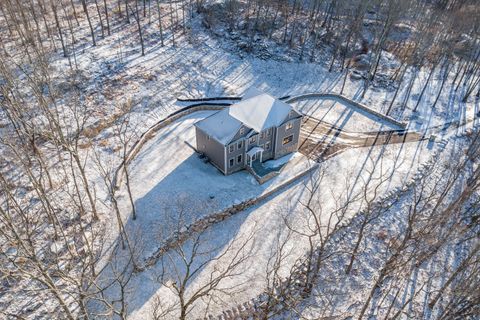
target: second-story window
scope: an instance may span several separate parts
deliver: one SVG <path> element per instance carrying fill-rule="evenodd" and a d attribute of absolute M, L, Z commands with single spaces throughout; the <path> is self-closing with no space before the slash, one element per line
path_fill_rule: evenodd
<path fill-rule="evenodd" d="M 233 144 L 229 146 L 229 151 L 230 153 L 234 152 L 235 148 L 235 145 Z"/>
<path fill-rule="evenodd" d="M 249 141 L 250 144 L 254 144 L 256 141 L 256 136 L 252 136 Z"/>
<path fill-rule="evenodd" d="M 243 146 L 243 141 L 239 141 L 237 144 L 237 149 L 241 149 Z"/>

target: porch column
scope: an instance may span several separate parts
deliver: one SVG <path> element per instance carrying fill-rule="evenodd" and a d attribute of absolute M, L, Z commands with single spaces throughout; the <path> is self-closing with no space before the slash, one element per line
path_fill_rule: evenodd
<path fill-rule="evenodd" d="M 264 151 L 260 151 L 260 164 L 262 162 L 263 152 Z"/>

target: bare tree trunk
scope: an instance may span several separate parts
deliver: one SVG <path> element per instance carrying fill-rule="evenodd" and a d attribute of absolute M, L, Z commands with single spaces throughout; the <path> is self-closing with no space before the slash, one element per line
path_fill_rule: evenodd
<path fill-rule="evenodd" d="M 68 55 L 64 41 L 61 26 L 58 17 L 56 6 L 54 4 L 52 0 L 51 1 L 51 5 L 55 20 L 62 46 L 63 52 L 64 57 L 68 57 Z"/>
<path fill-rule="evenodd" d="M 86 0 L 81 0 L 82 2 L 83 9 L 86 15 L 89 26 L 92 39 L 92 42 L 93 46 L 96 46 L 96 43 L 94 31 L 91 21 L 88 11 L 87 4 L 86 5 Z"/>
<path fill-rule="evenodd" d="M 161 45 L 164 46 L 164 39 L 163 30 L 162 21 L 162 17 L 159 0 L 156 0 L 157 9 L 158 15 L 158 20 L 160 36 L 161 41 Z"/>
<path fill-rule="evenodd" d="M 107 34 L 110 36 L 111 35 L 110 26 L 108 10 L 107 2 L 108 1 L 104 0 L 104 7 L 106 19 L 107 29 Z"/>
<path fill-rule="evenodd" d="M 103 21 L 101 14 L 101 12 L 100 8 L 98 4 L 98 0 L 94 0 L 94 1 L 96 8 L 100 24 L 102 36 L 103 39 L 105 37 Z"/>

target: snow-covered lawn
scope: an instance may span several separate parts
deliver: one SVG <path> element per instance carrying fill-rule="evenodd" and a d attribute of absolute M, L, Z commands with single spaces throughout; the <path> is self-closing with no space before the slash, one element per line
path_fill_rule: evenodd
<path fill-rule="evenodd" d="M 131 211 L 127 194 L 123 192 L 120 198 L 121 211 L 128 215 L 123 217 L 127 223 L 127 228 L 141 230 L 142 241 L 145 245 L 145 255 L 149 254 L 158 247 L 160 239 L 171 236 L 171 232 L 175 231 L 177 224 L 188 225 L 207 214 L 212 214 L 249 199 L 256 197 L 275 188 L 300 173 L 309 169 L 312 164 L 304 155 L 297 153 L 275 161 L 275 165 L 289 160 L 279 175 L 261 185 L 245 170 L 226 176 L 209 163 L 204 162 L 192 148 L 195 144 L 195 132 L 194 123 L 210 115 L 216 111 L 200 111 L 182 118 L 156 133 L 154 137 L 144 145 L 141 151 L 130 165 L 131 184 L 138 220 L 132 221 L 129 215 Z"/>
<path fill-rule="evenodd" d="M 342 102 L 332 98 L 326 99 L 314 99 L 292 103 L 296 107 L 304 114 L 325 122 L 329 123 L 346 131 L 355 132 L 370 132 L 387 130 L 398 129 L 396 126 L 389 126 L 389 123 L 385 121 L 378 121 L 373 115 L 369 117 L 355 109 L 354 107 L 349 106 Z"/>
<path fill-rule="evenodd" d="M 218 313 L 227 306 L 232 306 L 249 300 L 256 294 L 260 293 L 265 286 L 265 277 L 267 261 L 276 248 L 278 234 L 286 231 L 283 216 L 288 213 L 295 219 L 298 215 L 299 227 L 303 210 L 299 202 L 309 195 L 303 182 L 294 185 L 266 202 L 251 208 L 211 227 L 202 245 L 209 248 L 216 248 L 215 255 L 221 255 L 229 243 L 243 243 L 253 235 L 251 242 L 251 255 L 240 267 L 241 275 L 227 280 L 221 287 L 236 287 L 235 294 L 220 295 L 220 300 L 210 305 L 211 312 Z M 420 165 L 429 159 L 437 145 L 424 141 L 397 145 L 390 145 L 349 150 L 321 164 L 320 170 L 324 170 L 325 175 L 321 183 L 320 200 L 325 220 L 330 216 L 326 213 L 332 212 L 339 200 L 345 197 L 348 185 L 351 194 L 360 191 L 364 185 L 368 172 L 372 170 L 376 174 L 388 174 L 395 170 L 394 174 L 380 189 L 383 194 L 397 187 L 403 186 L 416 172 Z M 133 294 L 129 297 L 131 304 L 131 317 L 135 319 L 150 319 L 156 295 L 161 295 L 164 301 L 174 301 L 174 297 L 170 291 L 155 280 L 162 271 L 162 263 L 158 264 L 135 276 L 132 283 Z M 204 175 L 210 178 L 210 182 L 198 181 L 192 176 L 190 188 L 205 187 L 216 188 L 214 181 L 222 183 L 221 188 L 229 188 L 227 192 L 223 193 L 222 202 L 226 205 L 235 198 L 239 197 L 237 187 L 245 188 L 242 196 L 261 192 L 260 186 L 255 185 L 247 173 L 241 173 L 236 176 L 224 177 L 208 164 L 189 158 L 190 151 L 184 151 L 181 159 L 192 159 L 189 166 L 200 166 L 193 171 L 206 170 Z M 287 265 L 305 253 L 308 243 L 305 238 L 295 235 L 289 240 Z M 211 273 L 222 262 L 216 261 L 207 264 L 195 278 L 188 289 L 192 290 L 208 280 Z M 149 213 L 145 206 L 136 223 L 148 224 L 147 220 L 156 221 L 155 213 Z M 198 191 L 198 197 L 195 201 L 208 202 L 208 195 L 213 189 Z M 189 132 L 183 127 L 196 120 L 197 114 L 175 127 L 180 132 Z M 364 205 L 359 199 L 350 208 L 348 215 L 352 216 Z M 200 315 L 206 305 L 199 301 L 192 313 Z M 136 190 L 147 189 L 148 180 L 142 180 L 142 187 L 136 186 Z M 158 146 L 160 134 L 150 144 L 149 148 Z M 137 166 L 147 160 L 147 154 L 138 159 Z M 160 200 L 151 199 L 157 206 L 162 206 Z M 155 157 L 153 152 L 148 157 Z M 163 201 L 168 201 L 159 195 Z"/>

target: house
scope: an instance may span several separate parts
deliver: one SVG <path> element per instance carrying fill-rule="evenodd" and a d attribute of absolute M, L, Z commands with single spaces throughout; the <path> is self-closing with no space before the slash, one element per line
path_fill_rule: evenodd
<path fill-rule="evenodd" d="M 214 114 L 207 118 L 195 123 L 197 151 L 203 154 L 225 175 L 260 164 L 267 160 L 276 159 L 298 150 L 299 138 L 302 115 L 291 106 L 255 88 L 249 88 L 241 101 Z"/>

